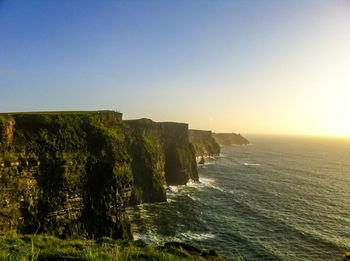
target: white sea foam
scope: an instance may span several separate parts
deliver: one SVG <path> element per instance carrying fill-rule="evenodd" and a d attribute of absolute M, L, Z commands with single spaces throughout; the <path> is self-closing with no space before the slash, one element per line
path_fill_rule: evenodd
<path fill-rule="evenodd" d="M 179 189 L 179 186 L 168 186 L 168 192 L 173 193 L 177 193 Z"/>
<path fill-rule="evenodd" d="M 187 187 L 198 188 L 202 188 L 206 186 L 208 186 L 213 183 L 215 182 L 215 180 L 210 178 L 199 178 L 199 182 L 197 182 L 189 181 L 186 185 Z"/>
<path fill-rule="evenodd" d="M 215 180 L 210 178 L 201 178 L 200 177 L 199 182 L 189 182 L 185 185 L 192 188 L 200 189 L 200 190 L 206 187 L 212 188 L 218 190 L 222 192 L 226 192 L 225 191 L 224 189 L 220 187 L 215 184 Z"/>
<path fill-rule="evenodd" d="M 213 165 L 217 163 L 213 160 L 211 161 L 207 161 L 203 164 L 206 165 Z"/>
<path fill-rule="evenodd" d="M 140 239 L 144 239 L 144 235 L 139 234 L 134 232 L 133 235 L 134 239 L 136 240 Z"/>
<path fill-rule="evenodd" d="M 247 162 L 243 163 L 243 165 L 248 166 L 259 166 L 262 164 L 254 163 L 245 163 Z"/>
<path fill-rule="evenodd" d="M 226 192 L 224 189 L 218 186 L 216 186 L 212 184 L 208 186 L 214 189 L 218 190 L 222 192 Z"/>
<path fill-rule="evenodd" d="M 204 240 L 215 238 L 215 235 L 211 233 L 197 233 L 191 232 L 189 231 L 180 233 L 175 236 L 171 237 L 160 237 L 155 234 L 149 232 L 147 233 L 150 235 L 135 233 L 134 231 L 134 238 L 135 240 L 140 239 L 144 240 L 147 244 L 152 245 L 161 245 L 165 243 L 165 242 L 174 241 L 181 241 L 183 240 L 188 241 L 195 240 L 199 241 Z"/>
<path fill-rule="evenodd" d="M 175 200 L 171 199 L 168 197 L 167 199 L 167 203 L 175 202 Z"/>
<path fill-rule="evenodd" d="M 215 180 L 211 178 L 206 178 L 202 177 L 204 178 L 199 178 L 199 182 L 207 186 L 208 185 L 209 185 L 215 182 Z"/>
<path fill-rule="evenodd" d="M 199 199 L 199 198 L 189 195 L 188 197 L 192 199 L 194 201 L 198 201 Z"/>
<path fill-rule="evenodd" d="M 225 192 L 225 190 L 215 184 L 215 180 L 211 178 L 207 178 L 201 177 L 203 178 L 199 178 L 199 182 L 189 181 L 186 185 L 168 186 L 168 202 L 170 202 L 174 201 L 173 199 L 169 199 L 170 198 L 176 197 L 177 194 L 183 193 L 188 194 L 188 188 L 194 188 L 200 190 L 202 190 L 206 187 L 211 188 L 218 190 L 222 192 Z"/>
<path fill-rule="evenodd" d="M 180 239 L 193 240 L 203 240 L 215 238 L 215 235 L 211 233 L 194 233 L 189 231 L 187 232 L 180 233 L 177 237 Z"/>
<path fill-rule="evenodd" d="M 134 232 L 133 235 L 134 239 L 136 240 L 141 239 L 143 240 L 148 244 L 152 246 L 153 245 L 155 245 L 155 242 L 148 236 L 144 234 L 139 234 Z"/>

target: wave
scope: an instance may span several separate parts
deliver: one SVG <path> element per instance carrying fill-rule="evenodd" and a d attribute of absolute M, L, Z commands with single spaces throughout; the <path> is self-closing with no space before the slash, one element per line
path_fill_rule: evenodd
<path fill-rule="evenodd" d="M 172 185 L 173 186 L 168 186 L 168 193 L 177 193 L 179 190 L 180 186 Z"/>
<path fill-rule="evenodd" d="M 210 188 L 223 192 L 227 192 L 224 189 L 216 185 L 215 180 L 211 178 L 201 178 L 200 177 L 199 182 L 190 182 L 185 185 L 188 187 L 199 189 L 201 190 L 206 187 L 209 188 Z"/>
<path fill-rule="evenodd" d="M 309 158 L 304 159 L 300 156 L 289 157 L 289 148 L 282 147 L 271 151 L 269 147 L 259 149 L 258 144 L 242 150 L 238 148 L 224 148 L 220 159 L 213 165 L 199 167 L 200 182 L 190 182 L 186 185 L 176 186 L 169 186 L 168 202 L 164 205 L 144 206 L 146 210 L 136 214 L 135 237 L 159 245 L 169 241 L 193 242 L 204 248 L 216 248 L 229 260 L 236 260 L 238 255 L 248 260 L 330 260 L 340 256 L 350 249 L 349 232 L 350 219 L 346 211 L 349 195 L 347 188 L 349 181 L 346 174 L 347 161 L 338 166 L 322 163 L 319 158 L 310 158 L 310 164 L 305 166 L 305 161 L 309 162 Z"/>
<path fill-rule="evenodd" d="M 211 233 L 196 233 L 189 231 L 181 233 L 175 237 L 181 240 L 195 240 L 199 241 L 204 240 L 215 238 L 215 235 Z"/>
<path fill-rule="evenodd" d="M 154 233 L 141 234 L 141 233 L 134 232 L 133 236 L 135 240 L 140 239 L 144 240 L 147 243 L 151 245 L 160 245 L 170 241 L 194 241 L 192 240 L 201 241 L 215 238 L 216 236 L 212 233 L 198 233 L 190 231 L 189 231 L 179 233 L 175 236 L 161 236 Z"/>
<path fill-rule="evenodd" d="M 209 185 L 215 182 L 216 181 L 212 178 L 207 178 L 201 177 L 200 179 L 199 177 L 199 181 L 201 184 L 208 185 Z"/>
<path fill-rule="evenodd" d="M 308 229 L 307 226 L 301 226 L 294 222 L 294 223 L 291 222 L 275 215 L 271 215 L 271 213 L 268 209 L 257 207 L 257 204 L 252 204 L 246 200 L 242 201 L 233 198 L 232 203 L 234 203 L 236 207 L 236 211 L 240 211 L 242 215 L 247 216 L 251 216 L 257 218 L 266 230 L 271 224 L 271 229 L 270 233 L 278 233 L 277 230 L 283 231 L 287 235 L 292 238 L 292 237 L 296 238 L 295 242 L 303 241 L 302 245 L 310 244 L 313 245 L 322 245 L 325 249 L 329 248 L 334 249 L 347 249 L 350 247 L 349 242 L 345 241 L 340 238 L 330 238 L 327 236 L 314 229 Z"/>
<path fill-rule="evenodd" d="M 190 195 L 187 196 L 193 200 L 193 201 L 197 201 L 201 199 L 200 198 Z"/>
<path fill-rule="evenodd" d="M 151 245 L 155 245 L 155 243 L 145 234 L 139 234 L 135 232 L 133 232 L 134 241 L 135 240 L 141 239 L 144 240 L 147 244 Z"/>
<path fill-rule="evenodd" d="M 245 163 L 247 162 L 243 163 L 243 165 L 248 166 L 261 166 L 261 164 L 257 163 Z"/>
<path fill-rule="evenodd" d="M 202 188 L 208 186 L 209 186 L 215 182 L 215 180 L 211 178 L 199 178 L 199 182 L 190 181 L 185 185 L 174 185 L 168 186 L 168 193 L 171 193 L 176 194 L 183 190 L 187 188 Z"/>

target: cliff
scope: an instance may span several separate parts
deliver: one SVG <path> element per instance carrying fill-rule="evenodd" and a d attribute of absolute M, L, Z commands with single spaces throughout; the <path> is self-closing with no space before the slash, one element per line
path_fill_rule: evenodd
<path fill-rule="evenodd" d="M 185 184 L 190 180 L 198 181 L 198 175 L 193 147 L 188 138 L 188 124 L 170 122 L 166 123 L 157 123 L 147 119 L 141 119 L 137 120 L 128 120 L 124 121 L 124 125 L 128 147 L 128 151 L 132 159 L 132 168 L 134 183 L 132 191 L 131 205 L 149 202 L 160 202 L 166 200 L 166 185 L 181 185 Z"/>
<path fill-rule="evenodd" d="M 122 113 L 110 111 L 98 111 L 96 112 L 53 112 L 0 114 L 0 232 L 15 231 L 19 233 L 44 233 L 64 238 L 109 236 L 115 238 L 132 238 L 131 228 L 125 213 L 125 206 L 137 203 L 166 201 L 166 185 L 174 185 L 185 184 L 190 180 L 198 181 L 198 175 L 193 147 L 188 138 L 188 125 L 180 123 L 158 123 L 145 119 L 122 122 Z"/>
<path fill-rule="evenodd" d="M 115 238 L 132 238 L 131 229 L 124 210 L 131 194 L 132 177 L 131 164 L 131 159 L 127 152 L 125 137 L 122 127 L 121 114 L 113 111 L 100 111 L 98 112 L 53 112 L 0 114 L 0 232 L 15 231 L 19 233 L 32 233 L 36 232 L 72 238 L 109 236 Z"/>
<path fill-rule="evenodd" d="M 34 255 L 34 241 L 38 240 L 37 254 L 44 250 L 51 257 L 65 258 L 68 250 L 61 247 L 72 241 L 61 241 L 50 236 L 69 239 L 91 239 L 105 237 L 113 238 L 132 239 L 132 231 L 124 208 L 130 203 L 135 204 L 162 201 L 166 201 L 166 185 L 185 185 L 189 180 L 198 181 L 198 176 L 194 146 L 189 142 L 188 124 L 168 122 L 157 123 L 147 119 L 122 122 L 122 114 L 114 111 L 97 111 L 85 112 L 74 112 L 0 113 L 0 234 L 46 234 L 46 236 L 23 236 L 24 240 L 10 238 L 11 243 L 19 240 L 18 248 L 10 247 L 11 255 L 24 257 L 28 254 Z M 187 245 L 170 243 L 162 248 L 152 248 L 141 242 L 142 247 L 126 241 L 113 241 L 113 247 L 124 249 L 124 244 L 129 244 L 131 248 L 122 253 L 123 257 L 129 258 L 130 252 L 135 250 L 136 257 L 143 250 L 145 258 L 159 256 L 165 257 L 170 249 L 177 252 L 168 256 L 175 260 L 182 258 L 195 258 L 213 260 L 222 257 L 213 250 L 209 252 Z M 85 257 L 85 251 L 91 251 L 92 244 L 99 248 L 100 241 L 87 240 L 88 248 L 78 247 Z M 107 251 L 111 258 L 115 258 L 115 251 L 108 252 L 105 248 L 105 242 L 99 252 Z M 8 253 L 7 244 L 0 254 Z M 52 244 L 62 245 L 50 250 Z M 71 242 L 75 247 L 77 241 Z M 30 245 L 31 252 L 26 251 Z M 78 254 L 74 248 L 72 253 Z"/>
<path fill-rule="evenodd" d="M 132 158 L 132 163 L 131 163 L 134 181 L 132 189 L 132 198 L 130 204 L 132 205 L 150 202 L 157 202 L 166 201 L 166 191 L 165 166 L 165 158 L 162 139 L 157 123 L 154 122 L 148 119 L 136 120 L 124 121 L 124 126 L 127 139 L 128 151 Z"/>
<path fill-rule="evenodd" d="M 245 145 L 249 144 L 249 141 L 245 138 L 239 134 L 231 133 L 213 133 L 213 136 L 216 142 L 221 146 L 241 145 Z"/>
<path fill-rule="evenodd" d="M 189 141 L 193 144 L 195 151 L 195 153 L 197 157 L 202 156 L 219 156 L 220 152 L 220 147 L 215 140 L 212 135 L 212 131 L 194 130 L 189 130 Z"/>
<path fill-rule="evenodd" d="M 161 135 L 165 157 L 165 175 L 166 181 L 168 185 L 185 185 L 189 180 L 195 181 L 199 181 L 194 149 L 193 145 L 189 142 L 188 125 L 183 123 L 166 122 L 157 123 Z"/>

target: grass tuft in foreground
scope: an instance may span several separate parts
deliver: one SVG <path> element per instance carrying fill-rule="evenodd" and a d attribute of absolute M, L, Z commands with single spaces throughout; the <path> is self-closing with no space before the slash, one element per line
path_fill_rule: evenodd
<path fill-rule="evenodd" d="M 169 244 L 162 247 L 152 247 L 141 240 L 132 241 L 128 240 L 115 240 L 108 238 L 100 238 L 96 240 L 62 240 L 51 236 L 35 235 L 23 235 L 7 234 L 0 236 L 0 260 L 21 260 L 25 261 L 44 260 L 165 260 L 223 260 L 221 256 L 213 250 L 209 252 L 204 251 L 200 249 L 186 245 L 183 248 L 180 243 Z"/>

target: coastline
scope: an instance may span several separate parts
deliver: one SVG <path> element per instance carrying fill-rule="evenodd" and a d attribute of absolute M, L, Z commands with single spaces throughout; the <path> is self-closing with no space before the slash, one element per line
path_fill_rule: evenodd
<path fill-rule="evenodd" d="M 55 236 L 67 240 L 90 240 L 108 237 L 112 240 L 133 240 L 133 234 L 131 224 L 126 212 L 126 206 L 159 202 L 167 204 L 170 200 L 173 186 L 203 186 L 198 175 L 196 156 L 204 156 L 206 164 L 217 159 L 220 154 L 220 146 L 215 142 L 211 131 L 189 130 L 187 123 L 165 122 L 154 122 L 149 119 L 130 120 L 124 121 L 121 113 L 114 111 L 73 111 L 57 112 L 46 112 L 18 113 L 0 113 L 0 177 L 3 178 L 0 203 L 5 207 L 0 209 L 0 233 L 35 234 Z M 203 250 L 196 250 L 193 255 L 210 255 Z M 32 235 L 34 241 L 38 238 Z M 23 236 L 17 236 L 19 241 Z M 172 242 L 167 243 L 173 247 Z M 198 235 L 194 239 L 202 237 Z"/>

